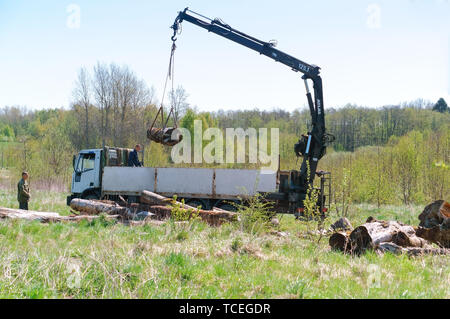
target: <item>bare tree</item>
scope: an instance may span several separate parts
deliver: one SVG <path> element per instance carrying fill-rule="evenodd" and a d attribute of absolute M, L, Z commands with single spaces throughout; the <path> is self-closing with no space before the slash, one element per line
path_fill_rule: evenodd
<path fill-rule="evenodd" d="M 93 83 L 95 96 L 101 115 L 101 131 L 102 147 L 106 146 L 106 139 L 109 133 L 109 115 L 112 104 L 112 89 L 110 84 L 111 77 L 108 68 L 105 64 L 98 62 L 94 69 L 94 78 Z"/>
<path fill-rule="evenodd" d="M 78 76 L 73 93 L 74 98 L 76 104 L 82 108 L 84 112 L 84 142 L 86 147 L 90 146 L 89 145 L 89 109 L 91 102 L 90 103 L 91 93 L 91 85 L 90 76 L 87 70 L 83 67 L 78 71 Z"/>
<path fill-rule="evenodd" d="M 182 86 L 178 86 L 175 90 L 171 90 L 169 94 L 170 101 L 171 107 L 173 107 L 174 116 L 175 120 L 178 120 L 181 115 L 182 117 L 190 105 L 187 101 L 188 95 L 184 88 Z"/>

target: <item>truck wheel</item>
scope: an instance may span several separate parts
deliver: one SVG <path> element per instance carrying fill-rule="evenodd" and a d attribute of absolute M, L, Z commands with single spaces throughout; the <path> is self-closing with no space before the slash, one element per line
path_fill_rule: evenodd
<path fill-rule="evenodd" d="M 94 193 L 90 193 L 82 197 L 85 199 L 90 200 L 95 200 L 99 199 L 98 195 Z"/>
<path fill-rule="evenodd" d="M 193 199 L 189 200 L 185 201 L 185 202 L 187 205 L 192 206 L 196 208 L 199 206 L 202 208 L 200 209 L 205 209 L 205 204 L 202 200 L 196 199 Z"/>

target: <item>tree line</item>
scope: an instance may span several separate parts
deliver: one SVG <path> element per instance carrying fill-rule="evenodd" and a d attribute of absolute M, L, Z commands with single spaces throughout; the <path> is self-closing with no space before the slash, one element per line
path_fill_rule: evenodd
<path fill-rule="evenodd" d="M 326 113 L 327 130 L 337 138 L 320 164 L 320 168 L 332 171 L 334 179 L 334 199 L 338 204 L 347 201 L 373 202 L 378 204 L 424 202 L 432 198 L 449 195 L 449 181 L 450 115 L 447 104 L 442 98 L 436 103 L 420 100 L 377 108 L 349 105 L 339 108 L 327 108 Z M 133 147 L 137 142 L 145 145 L 145 164 L 153 166 L 171 166 L 170 148 L 147 142 L 146 131 L 153 121 L 160 105 L 153 87 L 148 87 L 145 82 L 126 66 L 99 63 L 91 70 L 81 68 L 76 79 L 70 109 L 49 109 L 33 111 L 23 107 L 12 106 L 0 108 L 1 167 L 10 167 L 16 172 L 27 168 L 34 178 L 50 185 L 57 183 L 67 186 L 72 172 L 72 155 L 81 149 L 108 146 Z M 299 163 L 293 152 L 293 146 L 301 134 L 307 132 L 311 123 L 309 112 L 306 108 L 290 112 L 281 109 L 199 112 L 189 105 L 187 92 L 181 86 L 167 93 L 164 114 L 168 114 L 168 106 L 174 106 L 174 117 L 180 126 L 192 130 L 194 120 L 202 120 L 203 127 L 236 128 L 280 128 L 280 152 L 282 169 L 298 169 Z M 233 164 L 225 167 L 251 167 L 244 164 Z M 161 126 L 161 119 L 157 119 L 156 125 Z M 174 124 L 171 118 L 169 125 Z"/>

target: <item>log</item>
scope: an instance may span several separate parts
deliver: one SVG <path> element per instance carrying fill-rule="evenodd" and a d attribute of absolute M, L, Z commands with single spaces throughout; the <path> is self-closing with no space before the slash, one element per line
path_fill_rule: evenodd
<path fill-rule="evenodd" d="M 369 217 L 366 223 L 354 229 L 349 236 L 351 247 L 351 251 L 357 254 L 363 253 L 366 249 L 373 249 L 382 243 L 387 242 L 397 241 L 396 244 L 408 245 L 412 243 L 419 245 L 423 245 L 420 239 L 416 239 L 415 231 L 412 226 L 402 224 L 402 223 L 394 221 L 378 221 L 371 217 Z M 403 237 L 408 237 L 407 240 Z M 398 235 L 400 231 L 402 234 Z M 411 240 L 408 238 L 412 236 Z"/>
<path fill-rule="evenodd" d="M 408 254 L 409 256 L 432 255 L 450 255 L 450 249 L 444 248 L 421 247 L 402 247 L 392 242 L 384 242 L 379 245 L 378 250 L 382 252 L 390 252 L 396 254 Z"/>
<path fill-rule="evenodd" d="M 222 212 L 203 210 L 191 209 L 191 215 L 196 214 L 204 221 L 209 224 L 213 226 L 219 226 L 225 222 L 237 221 L 238 219 L 237 213 L 227 212 Z M 157 219 L 163 219 L 170 218 L 172 214 L 172 207 L 168 206 L 155 205 L 149 207 L 149 211 L 155 214 Z M 184 207 L 180 209 L 185 209 Z"/>
<path fill-rule="evenodd" d="M 147 130 L 147 138 L 154 142 L 162 144 L 168 146 L 173 146 L 181 142 L 183 138 L 183 137 L 178 129 L 173 127 L 163 129 L 161 128 L 151 128 Z"/>
<path fill-rule="evenodd" d="M 447 229 L 442 226 L 438 225 L 436 227 L 430 228 L 420 227 L 416 230 L 416 234 L 417 236 L 436 244 L 444 248 L 450 248 L 450 229 Z"/>
<path fill-rule="evenodd" d="M 128 208 L 120 206 L 116 203 L 112 204 L 99 201 L 74 198 L 70 203 L 70 207 L 75 210 L 83 213 L 86 215 L 98 215 L 104 213 L 110 215 L 119 215 L 126 219 L 132 218 L 132 215 Z"/>
<path fill-rule="evenodd" d="M 162 206 L 167 205 L 171 205 L 173 201 L 173 199 L 164 196 L 145 190 L 144 189 L 141 193 L 141 202 L 142 202 L 149 205 L 160 205 Z M 182 208 L 187 209 L 197 210 L 197 207 L 194 207 L 187 204 L 185 204 L 179 201 L 176 201 L 178 205 Z M 231 213 L 231 212 L 219 209 L 220 208 L 213 208 L 213 210 L 221 211 Z"/>
<path fill-rule="evenodd" d="M 332 234 L 329 239 L 329 244 L 332 249 L 344 252 L 349 252 L 351 248 L 351 247 L 348 234 L 344 232 L 337 232 L 333 234 Z"/>
<path fill-rule="evenodd" d="M 419 216 L 420 223 L 419 227 L 432 228 L 443 223 L 445 219 L 450 219 L 450 204 L 442 200 L 438 200 L 426 206 L 423 211 Z"/>
<path fill-rule="evenodd" d="M 152 192 L 151 191 L 143 190 L 141 193 L 140 201 L 143 203 L 150 205 L 163 205 L 161 206 L 169 205 L 172 203 L 172 199 L 166 197 Z"/>
<path fill-rule="evenodd" d="M 36 220 L 44 223 L 53 222 L 73 221 L 78 222 L 76 221 L 86 220 L 91 221 L 96 218 L 100 218 L 97 216 L 81 215 L 75 216 L 62 216 L 57 213 L 53 212 L 44 212 L 27 210 L 15 209 L 0 207 L 0 218 L 18 219 L 22 219 L 32 221 Z M 112 215 L 110 216 L 106 216 L 107 219 L 118 219 L 121 215 Z"/>
<path fill-rule="evenodd" d="M 393 235 L 392 242 L 393 242 L 398 245 L 404 247 L 427 247 L 428 245 L 428 241 L 423 238 L 416 236 L 416 234 L 408 234 L 402 231 L 398 231 L 397 233 Z"/>
<path fill-rule="evenodd" d="M 343 217 L 342 217 L 330 226 L 330 229 L 334 231 L 345 230 L 343 231 L 352 230 L 353 228 L 350 222 L 347 218 Z"/>
<path fill-rule="evenodd" d="M 420 223 L 419 227 L 416 231 L 416 235 L 422 238 L 431 242 L 435 243 L 441 247 L 450 248 L 450 204 L 443 200 L 438 200 L 426 206 L 423 211 L 419 216 Z"/>

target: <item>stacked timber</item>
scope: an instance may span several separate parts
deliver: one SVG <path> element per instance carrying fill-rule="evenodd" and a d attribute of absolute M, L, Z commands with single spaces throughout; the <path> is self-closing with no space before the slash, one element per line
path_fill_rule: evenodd
<path fill-rule="evenodd" d="M 148 191 L 144 190 L 141 195 L 141 203 L 128 204 L 123 201 L 121 205 L 111 201 L 97 200 L 73 199 L 70 204 L 71 208 L 86 215 L 98 215 L 102 213 L 109 215 L 117 215 L 126 220 L 140 220 L 148 218 L 162 220 L 172 216 L 173 205 L 173 200 L 164 196 Z M 238 220 L 237 213 L 226 211 L 221 209 L 205 210 L 196 208 L 181 202 L 176 202 L 176 209 L 180 210 L 191 217 L 197 216 L 209 224 L 214 226 L 218 226 L 225 222 L 229 222 Z"/>
<path fill-rule="evenodd" d="M 352 254 L 360 255 L 369 249 L 381 252 L 387 251 L 398 254 L 405 253 L 409 255 L 436 254 L 441 255 L 446 255 L 450 254 L 450 228 L 448 227 L 450 222 L 450 204 L 444 201 L 438 201 L 426 206 L 419 218 L 421 222 L 417 229 L 409 225 L 406 225 L 397 221 L 384 221 L 369 217 L 365 223 L 352 230 L 341 231 L 337 231 L 330 236 L 329 240 L 329 244 L 332 249 Z M 433 243 L 438 245 L 439 247 L 432 246 Z"/>
<path fill-rule="evenodd" d="M 181 209 L 191 214 L 191 216 L 197 216 L 209 224 L 216 226 L 220 225 L 224 222 L 230 222 L 238 220 L 237 213 L 227 211 L 222 209 L 214 208 L 211 210 L 205 210 L 196 208 L 178 201 L 176 204 Z M 141 194 L 141 202 L 149 205 L 149 210 L 157 216 L 162 216 L 167 217 L 171 216 L 173 200 L 164 196 L 148 191 L 144 190 Z"/>

